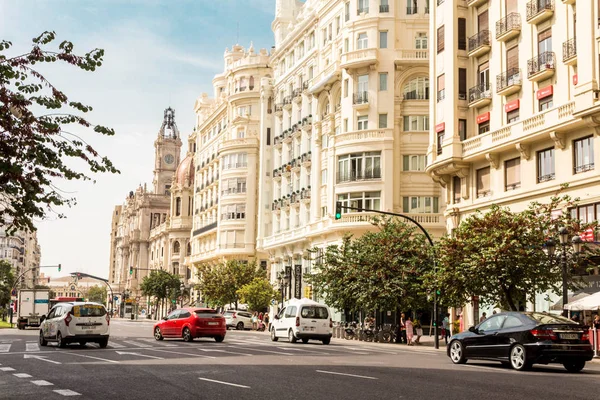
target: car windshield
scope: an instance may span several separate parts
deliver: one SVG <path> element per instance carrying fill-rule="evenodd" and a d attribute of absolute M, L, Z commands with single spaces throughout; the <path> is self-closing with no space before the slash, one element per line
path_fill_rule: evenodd
<path fill-rule="evenodd" d="M 200 318 L 216 318 L 223 317 L 215 310 L 198 310 L 194 312 L 196 313 L 196 315 Z"/>
<path fill-rule="evenodd" d="M 563 324 L 567 323 L 572 324 L 575 322 L 561 316 L 557 316 L 549 314 L 539 313 L 525 313 L 528 317 L 542 324 Z"/>
<path fill-rule="evenodd" d="M 73 307 L 73 315 L 76 317 L 99 317 L 103 316 L 107 313 L 102 305 L 86 304 L 88 305 L 78 305 Z"/>
<path fill-rule="evenodd" d="M 236 313 L 232 311 L 227 311 L 223 314 L 227 317 L 228 316 L 232 316 Z"/>
<path fill-rule="evenodd" d="M 328 312 L 326 308 L 321 306 L 304 306 L 303 308 L 302 306 L 301 314 L 302 318 L 327 319 L 328 317 Z"/>

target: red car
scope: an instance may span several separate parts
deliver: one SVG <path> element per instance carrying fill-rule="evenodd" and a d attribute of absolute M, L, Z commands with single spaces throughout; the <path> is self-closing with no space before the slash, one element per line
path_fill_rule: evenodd
<path fill-rule="evenodd" d="M 225 318 L 214 309 L 204 308 L 181 308 L 173 311 L 161 321 L 156 323 L 153 329 L 154 337 L 157 341 L 166 338 L 183 338 L 184 341 L 189 342 L 195 338 L 204 337 L 212 337 L 218 342 L 222 342 L 226 334 L 226 327 Z"/>

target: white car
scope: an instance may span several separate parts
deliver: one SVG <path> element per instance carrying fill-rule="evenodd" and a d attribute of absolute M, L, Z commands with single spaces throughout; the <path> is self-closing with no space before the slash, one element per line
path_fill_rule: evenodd
<path fill-rule="evenodd" d="M 252 327 L 252 313 L 246 311 L 232 310 L 228 310 L 223 314 L 225 318 L 227 328 L 234 328 L 238 330 L 251 329 Z"/>
<path fill-rule="evenodd" d="M 39 342 L 41 346 L 46 346 L 48 342 L 56 342 L 61 349 L 70 343 L 78 343 L 82 346 L 89 342 L 93 342 L 98 343 L 101 348 L 105 348 L 108 343 L 110 318 L 106 311 L 105 307 L 101 304 L 90 302 L 68 302 L 56 304 L 50 311 L 47 316 L 43 316 L 40 327 Z"/>
<path fill-rule="evenodd" d="M 330 311 L 326 305 L 318 303 L 308 299 L 301 299 L 299 300 L 293 300 L 277 314 L 271 323 L 270 333 L 272 341 L 276 341 L 281 337 L 287 338 L 291 343 L 295 343 L 299 338 L 305 344 L 311 339 L 320 340 L 325 344 L 329 344 L 332 336 L 332 323 Z"/>

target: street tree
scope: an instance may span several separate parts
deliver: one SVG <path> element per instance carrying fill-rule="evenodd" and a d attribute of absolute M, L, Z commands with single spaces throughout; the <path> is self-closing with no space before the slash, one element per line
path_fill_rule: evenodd
<path fill-rule="evenodd" d="M 172 274 L 163 270 L 154 270 L 148 275 L 143 278 L 140 286 L 143 295 L 154 297 L 156 307 L 167 300 L 171 301 L 176 298 L 178 291 L 180 290 L 181 282 L 179 275 Z"/>
<path fill-rule="evenodd" d="M 220 307 L 230 304 L 235 304 L 236 310 L 240 301 L 240 296 L 238 292 L 243 286 L 252 282 L 254 278 L 264 276 L 264 271 L 257 269 L 257 264 L 253 261 L 248 262 L 241 260 L 229 260 L 216 266 L 208 265 L 202 265 L 198 267 L 198 272 L 200 277 L 200 281 L 197 287 L 200 291 L 205 302 Z"/>
<path fill-rule="evenodd" d="M 278 297 L 278 291 L 274 289 L 273 285 L 264 277 L 256 277 L 249 283 L 243 286 L 237 291 L 240 301 L 248 305 L 249 310 L 259 311 L 268 307 L 271 301 Z"/>
<path fill-rule="evenodd" d="M 97 285 L 94 285 L 88 289 L 87 295 L 88 301 L 95 302 L 102 304 L 105 304 L 106 302 L 107 295 L 107 291 L 106 287 L 101 287 Z"/>
<path fill-rule="evenodd" d="M 356 238 L 345 236 L 341 245 L 329 246 L 325 251 L 323 263 L 309 278 L 314 290 L 324 297 L 327 304 L 341 309 L 394 310 L 398 307 L 405 309 L 414 309 L 424 306 L 426 299 L 423 276 L 432 266 L 431 249 L 424 236 L 412 226 L 394 218 L 385 218 L 372 221 L 377 229 Z"/>
<path fill-rule="evenodd" d="M 573 235 L 583 231 L 587 227 L 572 219 L 568 210 L 575 202 L 569 197 L 556 194 L 548 204 L 532 203 L 525 211 L 513 212 L 506 208 L 493 205 L 487 213 L 478 212 L 465 219 L 451 235 L 442 238 L 437 247 L 437 272 L 428 276 L 429 285 L 440 290 L 443 304 L 459 306 L 471 301 L 474 296 L 478 296 L 481 303 L 494 305 L 511 310 L 517 310 L 526 299 L 547 291 L 559 292 L 562 281 L 562 270 L 556 261 L 552 262 L 544 251 L 544 243 L 551 238 L 558 242 L 557 234 L 559 227 L 564 226 Z M 570 284 L 575 284 L 571 269 L 567 277 Z"/>
<path fill-rule="evenodd" d="M 56 38 L 55 33 L 47 31 L 32 40 L 32 48 L 28 51 L 8 55 L 13 43 L 0 40 L 0 155 L 0 225 L 9 225 L 11 231 L 18 229 L 32 231 L 36 229 L 33 223 L 34 218 L 43 218 L 55 211 L 55 207 L 75 205 L 75 198 L 65 197 L 63 191 L 54 184 L 61 180 L 91 180 L 89 173 L 107 172 L 114 173 L 119 172 L 108 158 L 102 156 L 74 131 L 90 129 L 98 134 L 110 136 L 114 135 L 114 130 L 100 125 L 94 125 L 81 115 L 92 111 L 91 107 L 71 99 L 42 75 L 37 68 L 44 64 L 65 63 L 82 70 L 93 71 L 102 65 L 104 53 L 103 49 L 95 49 L 82 55 L 76 55 L 72 42 L 64 41 L 57 46 L 52 46 Z M 82 172 L 74 166 L 84 164 L 90 172 Z M 58 218 L 64 218 L 64 214 L 57 212 Z"/>
<path fill-rule="evenodd" d="M 15 282 L 15 278 L 12 272 L 12 265 L 8 261 L 4 260 L 0 260 L 0 307 L 4 309 L 10 301 L 11 295 L 11 289 Z"/>

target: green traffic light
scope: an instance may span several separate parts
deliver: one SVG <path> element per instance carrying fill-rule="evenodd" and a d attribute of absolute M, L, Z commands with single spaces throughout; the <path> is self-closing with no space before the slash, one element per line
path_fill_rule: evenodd
<path fill-rule="evenodd" d="M 342 215 L 341 204 L 341 202 L 336 202 L 335 217 L 336 221 L 337 220 L 341 219 Z"/>
<path fill-rule="evenodd" d="M 340 213 L 336 213 L 335 216 L 335 218 L 336 220 L 341 219 L 341 215 Z"/>
<path fill-rule="evenodd" d="M 436 293 L 438 296 L 441 295 L 441 291 L 440 290 L 436 290 Z"/>
<path fill-rule="evenodd" d="M 61 272 L 61 264 L 59 264 L 58 267 L 58 272 Z"/>

